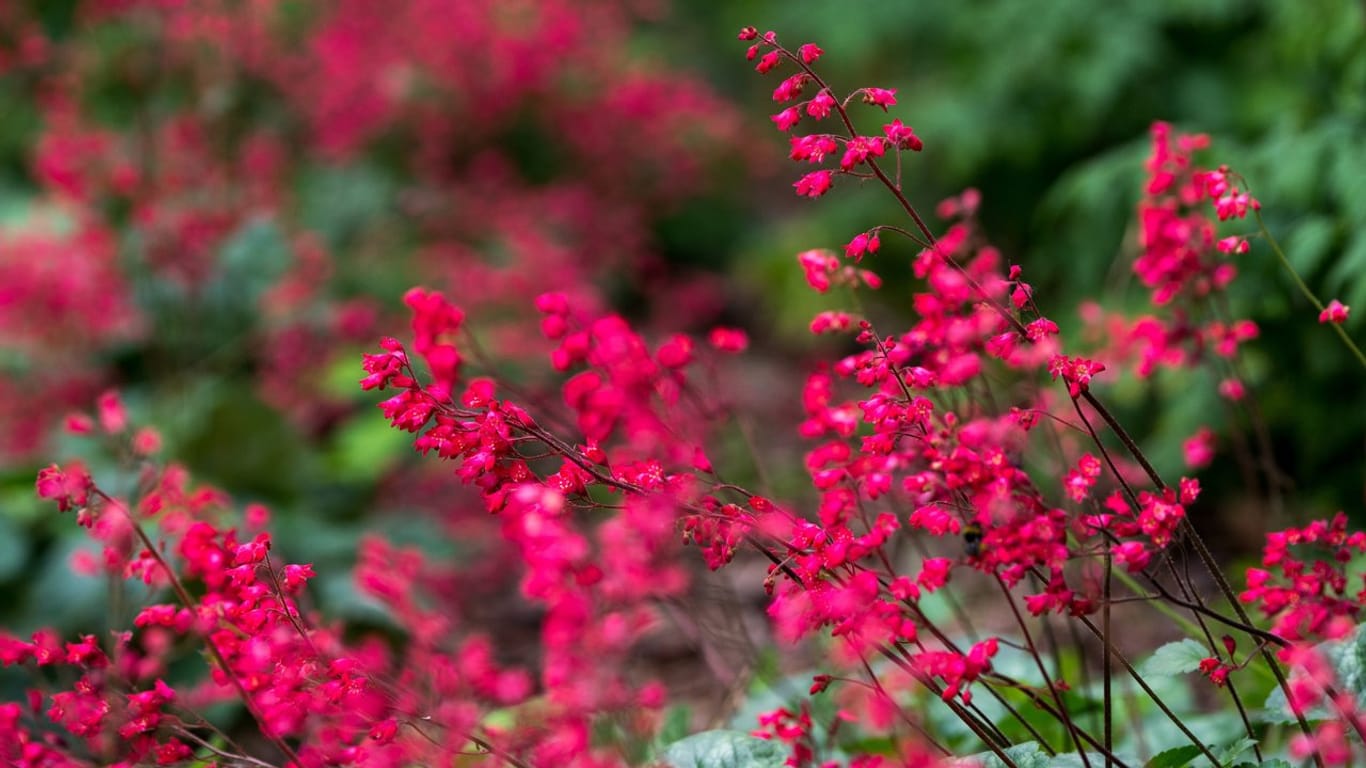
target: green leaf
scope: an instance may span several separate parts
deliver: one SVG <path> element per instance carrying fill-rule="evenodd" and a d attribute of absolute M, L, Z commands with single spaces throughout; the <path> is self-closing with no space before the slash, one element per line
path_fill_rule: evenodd
<path fill-rule="evenodd" d="M 1156 755 L 1145 764 L 1145 768 L 1181 768 L 1201 754 L 1201 750 L 1193 745 L 1187 745 L 1163 751 Z"/>
<path fill-rule="evenodd" d="M 1095 768 L 1105 765 L 1105 757 L 1098 752 L 1088 751 L 1086 755 L 1086 761 L 1082 760 L 1080 754 L 1076 752 L 1061 753 L 1048 760 L 1047 768 Z"/>
<path fill-rule="evenodd" d="M 1253 748 L 1258 742 L 1250 737 L 1244 737 L 1224 747 L 1216 747 L 1213 751 L 1218 760 L 1220 766 L 1230 766 L 1234 764 L 1239 756 Z"/>
<path fill-rule="evenodd" d="M 683 739 L 687 736 L 691 720 L 691 713 L 688 707 L 680 705 L 671 706 L 666 712 L 663 723 L 658 734 L 658 743 L 662 745 L 668 745 Z"/>
<path fill-rule="evenodd" d="M 1159 648 L 1147 659 L 1140 664 L 1138 669 L 1142 676 L 1167 676 L 1188 673 L 1197 669 L 1202 660 L 1211 656 L 1209 650 L 1194 640 L 1188 638 L 1177 642 L 1169 643 Z"/>
<path fill-rule="evenodd" d="M 1038 742 L 1031 741 L 1008 747 L 1003 751 L 1018 768 L 1046 768 L 1053 759 L 1043 750 Z M 1005 764 L 997 754 L 990 751 L 986 751 L 953 761 L 957 765 L 967 766 L 968 765 L 981 766 L 981 768 L 1005 768 Z"/>
<path fill-rule="evenodd" d="M 664 752 L 663 761 L 673 768 L 782 768 L 788 756 L 787 751 L 779 744 L 737 731 L 715 730 L 697 734 L 673 743 Z"/>

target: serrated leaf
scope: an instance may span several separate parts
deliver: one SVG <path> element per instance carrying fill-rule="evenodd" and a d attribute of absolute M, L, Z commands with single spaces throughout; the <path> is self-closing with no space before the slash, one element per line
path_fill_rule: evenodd
<path fill-rule="evenodd" d="M 1221 766 L 1229 766 L 1233 764 L 1239 756 L 1252 749 L 1258 742 L 1250 737 L 1244 737 L 1228 745 L 1221 747 L 1216 747 L 1213 751 Z"/>
<path fill-rule="evenodd" d="M 1156 755 L 1145 764 L 1145 768 L 1181 768 L 1201 754 L 1201 750 L 1193 745 L 1187 745 L 1163 751 Z"/>
<path fill-rule="evenodd" d="M 1159 648 L 1148 658 L 1141 663 L 1138 668 L 1142 676 L 1165 676 L 1189 673 L 1199 668 L 1200 662 L 1211 655 L 1208 649 L 1194 640 L 1188 638 L 1177 642 L 1169 643 Z"/>
<path fill-rule="evenodd" d="M 737 731 L 714 730 L 697 734 L 673 743 L 663 752 L 663 761 L 672 768 L 782 768 L 789 754 L 782 745 Z"/>
<path fill-rule="evenodd" d="M 1018 768 L 1047 768 L 1053 759 L 1043 750 L 1038 742 L 1031 741 L 1008 747 L 1003 751 Z M 972 755 L 953 761 L 954 765 L 967 766 L 979 766 L 983 768 L 1005 768 L 1005 764 L 997 754 L 990 751 L 986 751 Z"/>
<path fill-rule="evenodd" d="M 1105 757 L 1097 752 L 1086 752 L 1086 760 L 1083 760 L 1080 754 L 1075 752 L 1057 754 L 1046 763 L 1047 768 L 1094 768 L 1105 765 Z"/>

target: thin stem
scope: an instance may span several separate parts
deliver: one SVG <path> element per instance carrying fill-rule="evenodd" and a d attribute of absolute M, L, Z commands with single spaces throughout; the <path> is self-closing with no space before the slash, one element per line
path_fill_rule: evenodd
<path fill-rule="evenodd" d="M 1259 762 L 1263 759 L 1260 748 L 1256 742 L 1256 735 L 1250 721 L 1248 714 L 1236 689 L 1231 676 L 1224 683 L 1233 701 L 1243 723 L 1248 737 L 1253 740 L 1253 746 L 1255 754 Z M 1187 598 L 1202 606 L 1204 605 L 1204 600 L 1197 589 L 1188 589 L 1185 583 L 1176 578 L 1176 568 L 1174 563 L 1168 560 L 1168 567 L 1171 571 L 1178 587 Z M 1213 635 L 1201 614 L 1197 610 L 1194 615 L 1212 652 L 1219 656 L 1218 646 Z M 1186 566 L 1190 565 L 1187 559 Z M 1186 578 L 1189 582 L 1189 573 Z"/>
<path fill-rule="evenodd" d="M 1113 659 L 1110 653 L 1104 653 L 1102 682 L 1103 692 L 1103 735 L 1107 750 L 1113 750 L 1113 709 L 1112 686 Z M 1111 603 L 1113 566 L 1111 552 L 1107 548 L 1104 561 L 1103 602 L 1102 625 L 1103 629 L 1102 646 L 1109 644 L 1112 633 L 1112 607 Z M 1105 768 L 1111 768 L 1112 762 L 1107 756 Z"/>
<path fill-rule="evenodd" d="M 1027 625 L 1014 600 L 1009 588 L 1000 576 L 996 574 L 996 581 L 1002 592 L 1006 602 L 1015 618 L 1029 648 L 1030 653 L 1056 705 L 1064 726 L 1068 731 L 1083 764 L 1086 768 L 1091 768 L 1089 759 L 1078 732 L 1079 731 L 1049 674 L 1038 651 Z"/>
<path fill-rule="evenodd" d="M 1299 290 L 1319 312 L 1324 312 L 1325 306 L 1309 287 L 1294 268 L 1274 237 L 1266 226 L 1259 210 L 1252 209 L 1261 234 L 1277 257 L 1281 264 L 1292 277 Z M 1366 355 L 1351 338 L 1340 323 L 1327 323 L 1349 349 L 1363 368 L 1366 368 Z"/>
<path fill-rule="evenodd" d="M 1188 739 L 1194 745 L 1216 766 L 1221 764 L 1208 748 L 1161 699 L 1106 635 L 1087 618 L 1083 616 L 1079 620 L 1104 643 L 1108 654 L 1112 654 L 1149 698 Z"/>

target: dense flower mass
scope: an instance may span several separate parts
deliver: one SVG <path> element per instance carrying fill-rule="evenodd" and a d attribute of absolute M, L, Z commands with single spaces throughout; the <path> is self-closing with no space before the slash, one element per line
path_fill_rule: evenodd
<path fill-rule="evenodd" d="M 342 165 L 395 138 L 413 143 L 424 285 L 401 294 L 409 327 L 360 354 L 354 380 L 437 480 L 397 469 L 379 497 L 442 496 L 457 545 L 478 551 L 458 565 L 429 549 L 368 534 L 357 547 L 351 590 L 365 598 L 366 620 L 346 621 L 318 609 L 322 564 L 291 562 L 263 504 L 242 507 L 162 455 L 164 438 L 94 374 L 78 383 L 95 410 L 65 416 L 77 458 L 40 469 L 33 490 L 94 542 L 75 564 L 140 600 L 123 623 L 100 633 L 0 632 L 0 666 L 30 671 L 21 702 L 0 703 L 0 760 L 27 768 L 108 765 L 340 766 L 487 765 L 604 767 L 677 761 L 677 688 L 641 657 L 686 635 L 719 668 L 726 649 L 706 638 L 702 615 L 717 609 L 736 624 L 763 617 L 798 679 L 772 686 L 780 702 L 753 697 L 750 719 L 719 736 L 793 768 L 936 766 L 969 746 L 1010 768 L 1077 758 L 1083 766 L 1179 763 L 1115 732 L 1121 715 L 1157 717 L 1183 735 L 1179 758 L 1230 766 L 1244 750 L 1344 766 L 1361 753 L 1360 656 L 1354 680 L 1333 664 L 1356 634 L 1366 592 L 1354 583 L 1366 541 L 1344 514 L 1271 533 L 1241 593 L 1228 583 L 1192 519 L 1207 492 L 1193 476 L 1169 483 L 1106 403 L 1113 390 L 1168 369 L 1213 368 L 1209 386 L 1234 404 L 1252 396 L 1236 365 L 1258 326 L 1217 310 L 1250 241 L 1218 236 L 1216 222 L 1254 217 L 1260 205 L 1231 169 L 1202 170 L 1193 157 L 1211 142 L 1154 125 L 1132 270 L 1148 293 L 1148 313 L 1134 320 L 1087 306 L 1079 339 L 1045 314 L 1046 299 L 980 230 L 975 189 L 941 202 L 933 225 L 909 202 L 901 172 L 926 145 L 899 117 L 865 134 L 857 126 L 901 109 L 896 89 L 863 86 L 841 95 L 814 68 L 828 54 L 814 42 L 786 48 L 774 32 L 740 31 L 755 71 L 780 79 L 771 93 L 803 198 L 848 193 L 854 178 L 893 197 L 908 222 L 869 223 L 795 256 L 806 284 L 826 302 L 807 327 L 843 343 L 803 378 L 796 459 L 784 477 L 770 477 L 725 381 L 744 372 L 751 336 L 705 312 L 666 329 L 612 309 L 589 275 L 644 237 L 648 209 L 671 201 L 696 167 L 682 128 L 716 139 L 737 135 L 711 96 L 685 80 L 633 69 L 598 48 L 620 37 L 624 11 L 612 3 L 450 4 L 408 0 L 385 6 L 339 0 L 295 32 L 305 44 L 217 4 L 90 3 L 80 24 L 154 18 L 170 63 L 194 69 L 198 46 L 229 52 L 244 74 L 298 101 L 294 135 L 218 136 L 212 118 L 190 110 L 147 126 L 139 140 L 165 147 L 166 164 L 138 165 L 134 139 L 82 112 L 78 95 L 55 86 L 34 173 L 81 225 L 61 248 L 36 238 L 24 248 L 78 253 L 62 272 L 29 268 L 4 306 L 70 305 L 76 326 L 100 326 L 96 346 L 145 334 L 141 313 L 91 286 L 120 279 L 100 211 L 126 206 L 146 266 L 172 295 L 212 297 L 215 280 L 235 275 L 213 255 L 266 212 L 291 265 L 252 295 L 252 312 L 266 318 L 263 387 L 281 402 L 321 395 L 294 367 L 325 364 L 314 342 L 361 339 L 386 318 L 363 302 L 339 308 L 317 293 L 338 265 L 328 244 L 287 216 L 289 146 Z M 1192 636 L 1152 667 L 1198 674 L 1239 713 L 1229 751 L 1192 732 L 1127 656 L 1126 611 L 1156 603 Z M 582 178 L 530 192 L 502 158 L 461 154 L 539 101 L 552 131 Z M 904 325 L 865 308 L 865 292 L 890 293 L 874 266 L 911 243 Z M 1277 748 L 1237 691 L 1273 684 L 1296 731 Z M 1189 424 L 1174 450 L 1192 472 L 1216 462 L 1223 444 L 1213 425 Z M 698 602 L 720 570 L 764 608 L 747 612 Z M 481 345 L 493 305 L 530 318 Z M 16 61 L 35 67 L 46 59 L 36 25 Z M 473 242 L 514 254 L 509 268 L 475 259 Z M 479 120 L 459 121 L 434 105 L 467 99 Z M 241 148 L 249 181 L 214 149 L 222 141 Z M 597 229 L 580 221 L 600 204 L 621 216 Z M 36 358 L 44 354 L 42 330 L 18 340 Z M 1334 300 L 1319 321 L 1342 324 L 1348 310 Z M 457 199 L 469 207 L 453 217 L 436 214 Z"/>

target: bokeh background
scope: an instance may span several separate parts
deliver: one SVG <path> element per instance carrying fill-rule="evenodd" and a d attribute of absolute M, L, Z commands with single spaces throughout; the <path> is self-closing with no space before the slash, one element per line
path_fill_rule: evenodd
<path fill-rule="evenodd" d="M 464 307 L 498 371 L 533 387 L 545 370 L 529 297 L 552 288 L 624 314 L 654 333 L 737 324 L 752 335 L 746 375 L 732 378 L 739 402 L 765 408 L 760 444 L 790 491 L 801 490 L 796 396 L 805 370 L 833 348 L 808 336 L 807 320 L 830 303 L 807 288 L 792 255 L 810 247 L 834 247 L 896 214 L 883 196 L 848 183 L 817 203 L 792 196 L 785 138 L 770 126 L 772 81 L 754 74 L 734 33 L 748 23 L 827 50 L 822 64 L 836 88 L 896 87 L 897 113 L 927 144 L 906 168 L 910 198 L 925 210 L 970 186 L 981 190 L 985 233 L 1029 274 L 1043 310 L 1074 334 L 1085 298 L 1122 311 L 1144 300 L 1128 268 L 1149 125 L 1159 118 L 1213 137 L 1210 157 L 1244 173 L 1271 226 L 1310 285 L 1357 308 L 1347 330 L 1366 337 L 1366 8 L 1344 0 L 1241 0 L 1009 3 L 937 0 L 869 2 L 510 0 L 22 0 L 0 4 L 0 599 L 0 626 L 19 634 L 45 624 L 72 631 L 127 621 L 128 611 L 101 578 L 72 578 L 69 564 L 84 545 L 80 529 L 33 498 L 33 474 L 48 462 L 78 457 L 112 471 L 62 429 L 63 417 L 117 387 L 138 422 L 159 428 L 165 455 L 244 503 L 267 504 L 285 558 L 315 564 L 317 606 L 360 625 L 385 622 L 349 581 L 359 539 L 373 531 L 484 576 L 448 596 L 472 621 L 535 628 L 513 603 L 514 575 L 501 571 L 494 525 L 443 470 L 416 457 L 358 388 L 360 353 L 407 328 L 399 297 L 415 283 L 445 290 Z M 1235 313 L 1261 325 L 1243 360 L 1297 513 L 1320 515 L 1342 508 L 1363 522 L 1366 410 L 1360 373 L 1261 244 L 1254 244 L 1231 294 Z M 1113 384 L 1118 411 L 1164 469 L 1181 467 L 1181 443 L 1202 424 L 1231 435 L 1211 379 L 1168 371 L 1149 381 Z M 1196 512 L 1236 559 L 1257 541 L 1243 521 L 1264 515 L 1227 449 L 1200 475 L 1207 491 Z M 893 320 L 909 315 L 909 246 L 888 242 L 877 266 L 890 281 L 872 312 Z"/>

